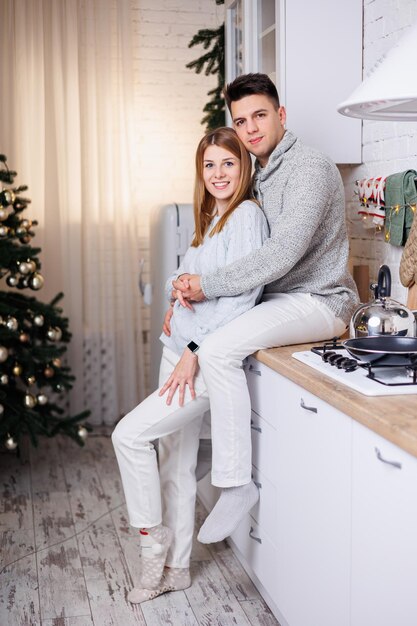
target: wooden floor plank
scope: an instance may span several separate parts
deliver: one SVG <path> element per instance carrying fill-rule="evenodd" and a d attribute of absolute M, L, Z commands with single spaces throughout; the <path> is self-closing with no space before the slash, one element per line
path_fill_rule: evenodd
<path fill-rule="evenodd" d="M 203 625 L 220 624 L 223 626 L 250 626 L 250 622 L 233 593 L 228 583 L 222 575 L 217 565 L 214 561 L 204 561 L 192 564 L 191 571 L 193 585 L 184 592 L 199 623 Z"/>
<path fill-rule="evenodd" d="M 229 583 L 232 589 L 234 594 L 239 601 L 242 601 L 251 599 L 256 600 L 261 598 L 260 594 L 235 555 L 229 546 L 224 541 L 210 546 L 212 556 L 215 560 L 219 568 L 223 575 Z"/>
<path fill-rule="evenodd" d="M 79 616 L 75 617 L 65 618 L 60 617 L 49 620 L 42 620 L 42 626 L 94 626 L 94 624 L 91 615 L 87 615 L 85 616 Z"/>
<path fill-rule="evenodd" d="M 125 505 L 124 505 L 111 512 L 111 514 L 118 537 L 119 542 L 125 558 L 130 574 L 133 586 L 139 584 L 140 576 L 140 542 L 139 533 L 129 525 L 127 510 Z"/>
<path fill-rule="evenodd" d="M 88 439 L 86 446 L 82 448 L 72 441 L 67 442 L 61 439 L 58 443 L 61 461 L 64 468 L 65 482 L 76 530 L 80 531 L 103 515 L 108 513 L 108 509 L 105 495 L 99 479 L 93 454 L 90 449 Z"/>
<path fill-rule="evenodd" d="M 46 437 L 39 438 L 39 446 L 30 450 L 30 462 L 32 469 L 32 493 L 41 493 L 46 491 L 50 493 L 66 493 L 65 481 L 56 437 L 51 439 Z"/>
<path fill-rule="evenodd" d="M 100 482 L 109 508 L 111 509 L 119 505 L 124 502 L 124 494 L 121 481 L 119 469 L 113 446 L 110 437 L 90 437 L 88 440 L 88 445 L 97 468 Z"/>
<path fill-rule="evenodd" d="M 39 592 L 41 599 L 41 613 L 42 619 L 51 619 L 61 617 L 83 616 L 90 614 L 90 609 L 84 577 L 76 538 L 71 538 L 55 546 L 43 550 L 38 553 L 38 568 Z"/>
<path fill-rule="evenodd" d="M 147 626 L 170 626 L 174 625 L 189 626 L 200 626 L 197 620 L 186 596 L 183 591 L 165 593 L 151 601 L 141 604 L 142 611 L 145 618 Z"/>
<path fill-rule="evenodd" d="M 32 529 L 14 530 L 6 530 L 0 533 L 0 570 L 11 565 L 16 561 L 26 556 L 30 556 L 35 553 L 34 534 L 33 527 Z"/>
<path fill-rule="evenodd" d="M 88 592 L 95 626 L 148 626 L 143 615 L 139 605 L 133 605 L 127 601 L 126 594 L 126 586 L 124 581 L 119 579 L 111 581 L 101 578 L 96 579 L 88 579 L 87 584 Z"/>
<path fill-rule="evenodd" d="M 3 454 L 0 457 L 0 530 L 20 530 L 33 528 L 32 502 L 31 499 L 31 486 L 30 463 L 21 463 L 17 457 L 10 454 Z"/>
<path fill-rule="evenodd" d="M 40 626 L 40 617 L 38 587 L 38 583 L 36 571 L 36 559 L 34 554 L 20 559 L 3 570 L 0 575 L 0 622 L 1 626 Z"/>
<path fill-rule="evenodd" d="M 241 602 L 241 605 L 250 622 L 254 626 L 280 626 L 279 622 L 276 619 L 271 612 L 269 608 L 263 600 L 259 599 L 260 600 L 249 600 Z"/>

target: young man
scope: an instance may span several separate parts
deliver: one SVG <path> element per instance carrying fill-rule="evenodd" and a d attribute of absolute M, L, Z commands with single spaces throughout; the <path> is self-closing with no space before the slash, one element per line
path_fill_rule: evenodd
<path fill-rule="evenodd" d="M 276 87 L 265 74 L 248 74 L 237 78 L 225 88 L 225 95 L 235 130 L 246 147 L 256 157 L 254 181 L 255 192 L 269 223 L 271 235 L 260 249 L 237 261 L 212 273 L 201 276 L 183 275 L 173 282 L 175 293 L 182 303 L 223 296 L 233 296 L 260 285 L 265 285 L 263 300 L 260 304 L 210 335 L 197 350 L 198 362 L 209 393 L 212 427 L 213 458 L 212 463 L 212 483 L 223 489 L 220 498 L 201 529 L 198 538 L 204 543 L 219 541 L 230 535 L 257 500 L 258 494 L 251 480 L 250 402 L 242 360 L 257 350 L 285 345 L 322 341 L 343 333 L 358 302 L 357 290 L 347 268 L 348 244 L 345 222 L 344 190 L 340 175 L 335 165 L 324 155 L 303 145 L 295 135 L 285 128 L 286 111 L 280 104 Z M 170 389 L 172 394 L 184 373 L 184 367 Z"/>

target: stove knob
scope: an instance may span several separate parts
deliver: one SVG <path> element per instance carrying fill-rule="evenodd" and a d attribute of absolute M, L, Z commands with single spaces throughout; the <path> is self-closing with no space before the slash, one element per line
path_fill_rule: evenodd
<path fill-rule="evenodd" d="M 322 356 L 322 360 L 326 362 L 328 362 L 331 357 L 335 355 L 337 355 L 337 353 L 333 351 L 327 351 L 329 352 L 324 352 Z"/>
<path fill-rule="evenodd" d="M 348 359 L 348 362 L 346 363 L 344 368 L 347 373 L 354 371 L 358 368 L 358 363 L 356 360 L 352 359 Z"/>
<path fill-rule="evenodd" d="M 335 355 L 330 356 L 328 360 L 328 361 L 331 365 L 335 365 L 335 366 L 346 358 L 342 355 L 335 353 L 333 354 Z"/>

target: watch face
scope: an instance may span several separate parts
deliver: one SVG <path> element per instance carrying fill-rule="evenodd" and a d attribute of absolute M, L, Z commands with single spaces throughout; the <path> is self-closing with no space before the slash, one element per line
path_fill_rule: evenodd
<path fill-rule="evenodd" d="M 191 341 L 187 346 L 192 352 L 196 352 L 198 350 L 199 346 L 195 342 Z"/>

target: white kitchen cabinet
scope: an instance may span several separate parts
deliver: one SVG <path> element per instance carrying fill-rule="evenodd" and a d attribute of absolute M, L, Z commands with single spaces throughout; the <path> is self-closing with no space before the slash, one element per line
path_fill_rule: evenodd
<path fill-rule="evenodd" d="M 355 421 L 353 425 L 352 528 L 352 626 L 415 626 L 417 622 L 417 596 L 416 592 L 417 570 L 417 459 L 379 436 Z"/>
<path fill-rule="evenodd" d="M 250 356 L 245 366 L 252 407 L 252 475 L 260 490 L 259 502 L 246 517 L 230 539 L 231 545 L 270 606 L 282 626 L 417 626 L 417 597 L 415 591 L 417 576 L 417 459 L 279 373 Z M 200 484 L 199 492 L 206 504 L 210 501 L 205 495 Z"/>
<path fill-rule="evenodd" d="M 282 614 L 291 626 L 349 626 L 351 466 L 351 420 L 319 399 L 269 368 L 250 358 L 246 372 L 254 411 L 260 411 L 259 421 L 252 420 L 256 425 L 261 424 L 267 438 L 263 445 L 254 446 L 254 463 L 268 474 L 264 480 L 260 476 L 260 509 L 268 510 L 275 521 L 275 532 L 261 517 L 258 521 L 261 529 L 270 535 L 277 554 L 275 588 L 271 591 Z M 275 438 L 268 422 L 275 425 Z M 268 506 L 261 500 L 265 498 L 272 499 Z M 256 436 L 262 440 L 262 433 Z"/>
<path fill-rule="evenodd" d="M 287 108 L 287 127 L 308 144 L 327 154 L 337 163 L 361 163 L 362 120 L 345 117 L 339 114 L 336 108 L 362 81 L 362 0 L 318 0 L 314 3 L 307 0 L 226 0 L 226 81 L 230 81 L 243 72 L 266 72 L 277 85 L 281 102 Z"/>

